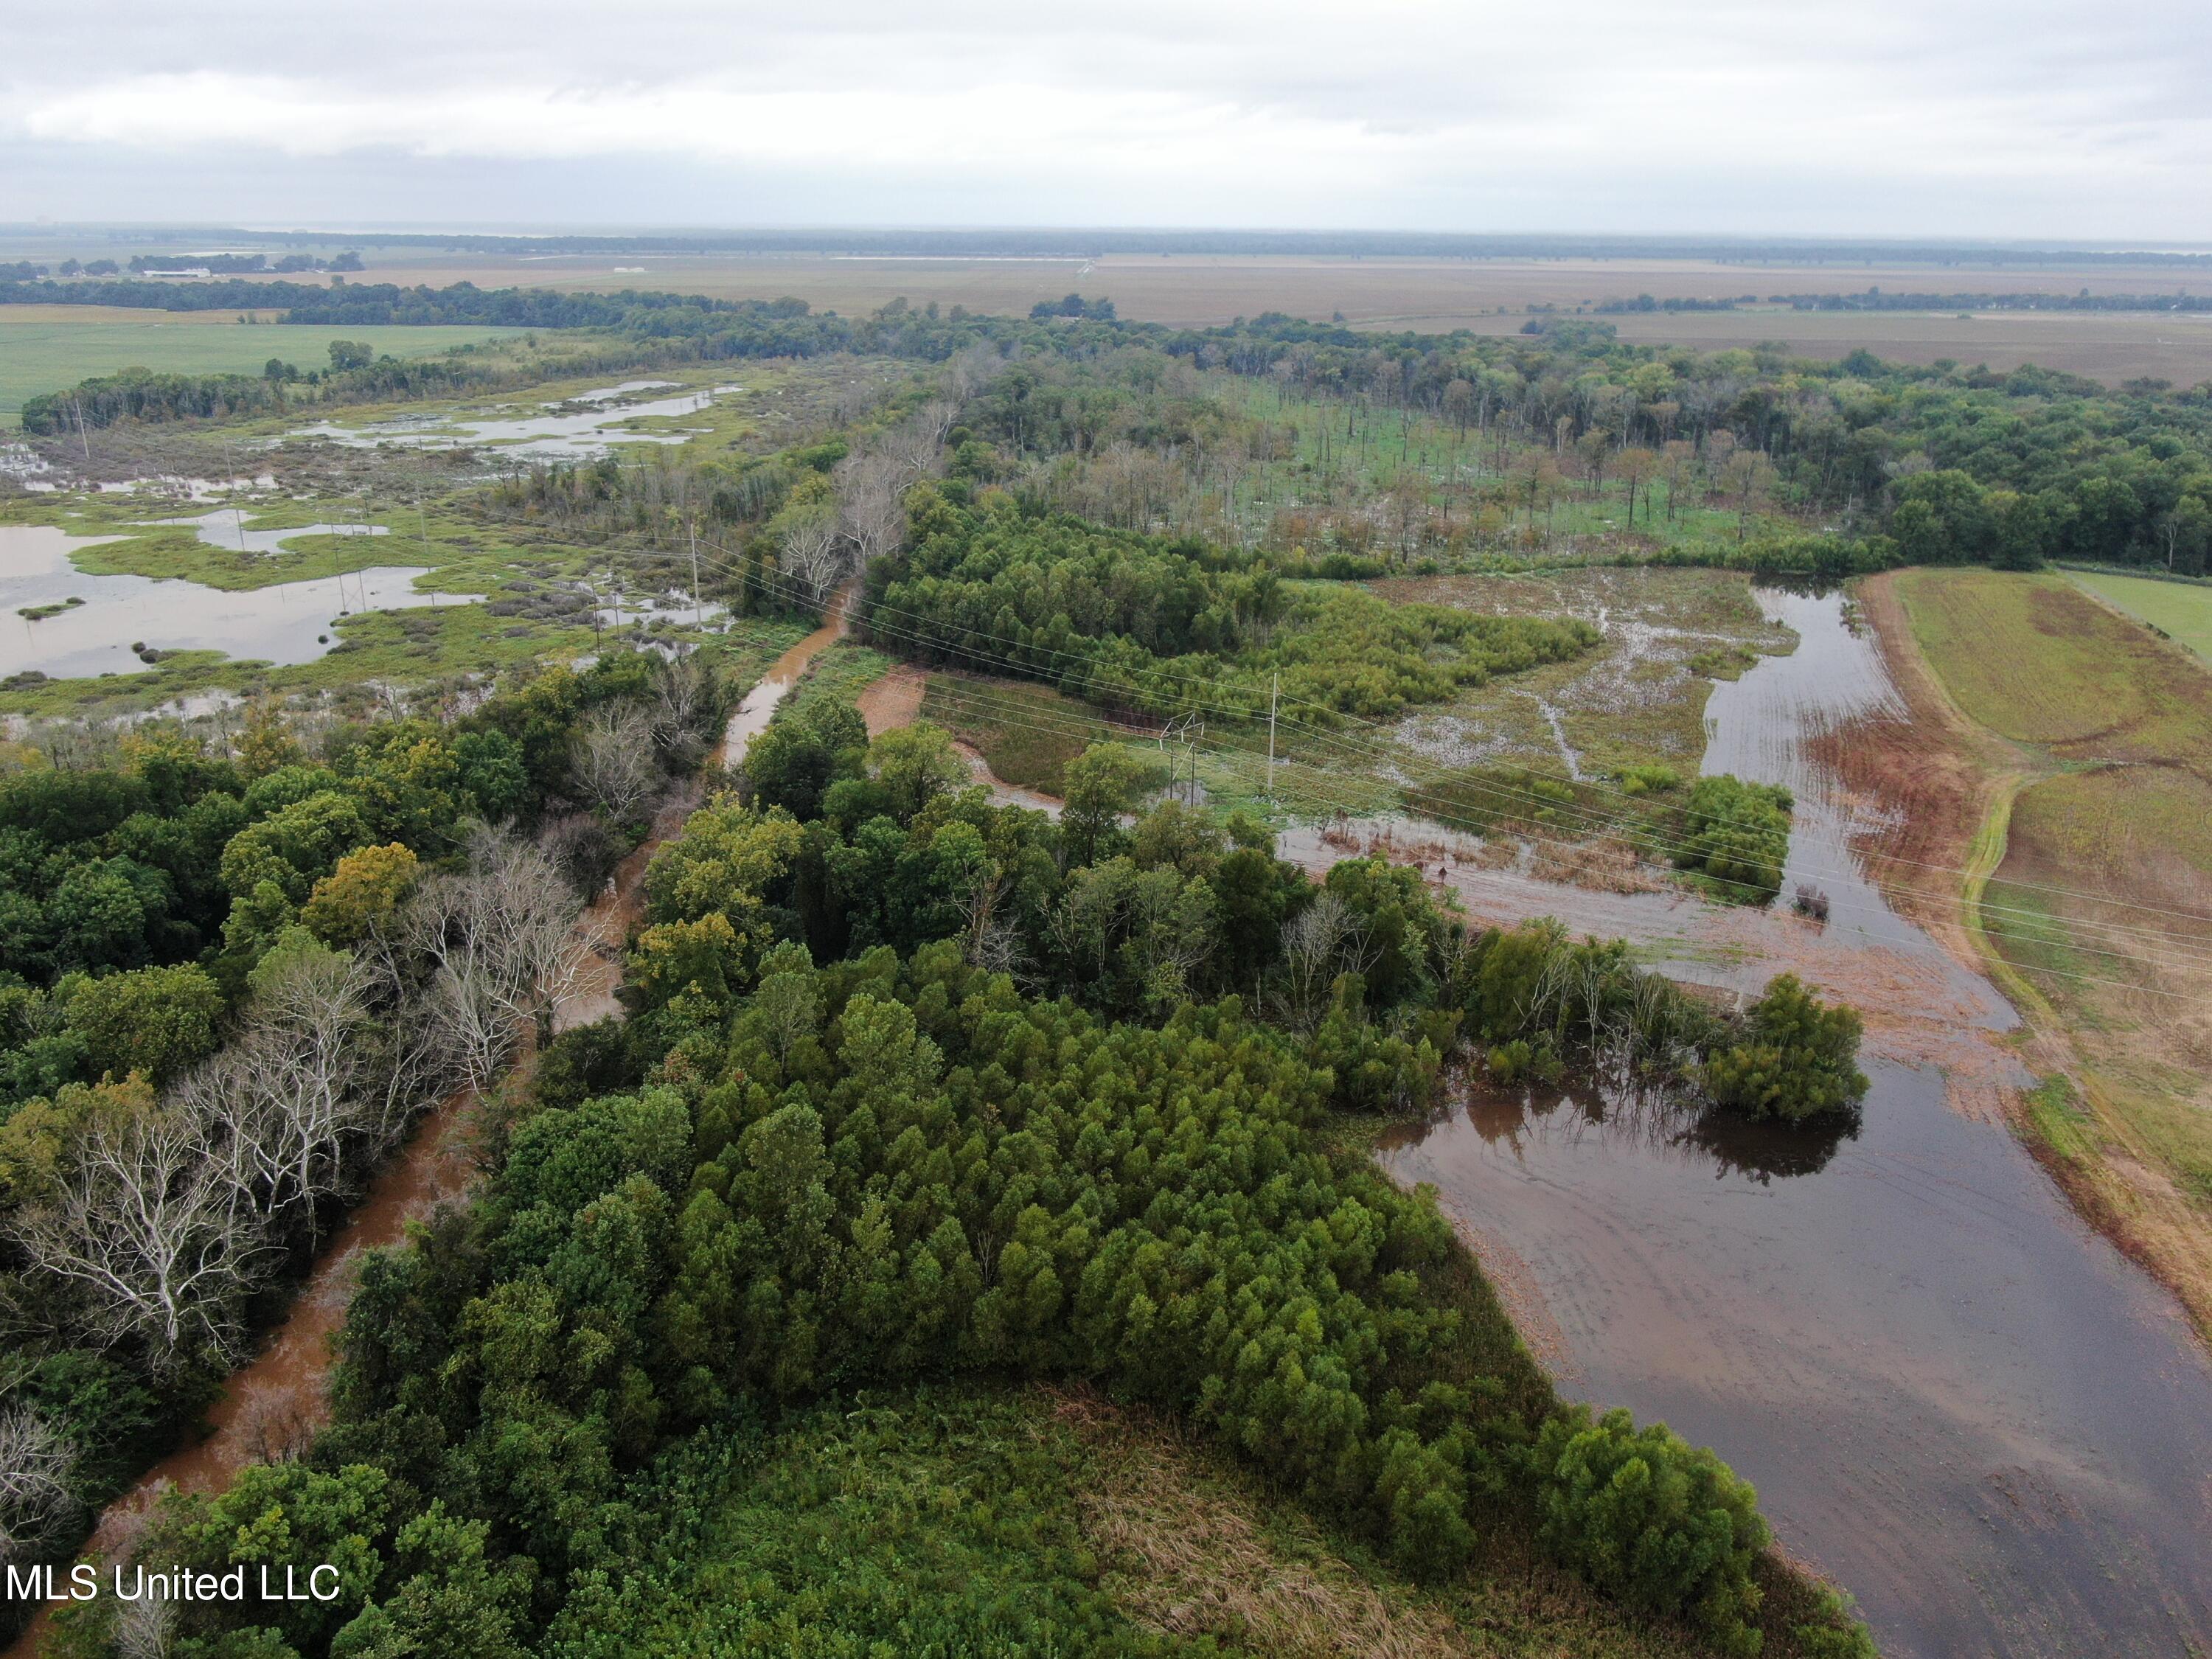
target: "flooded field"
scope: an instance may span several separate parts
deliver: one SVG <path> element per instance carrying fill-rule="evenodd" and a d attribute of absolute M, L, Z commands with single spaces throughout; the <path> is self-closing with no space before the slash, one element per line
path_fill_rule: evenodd
<path fill-rule="evenodd" d="M 1989 1104 L 1996 1087 L 2021 1075 L 1997 1034 L 2015 1022 L 2002 998 L 1893 911 L 1859 870 L 1849 838 L 1869 820 L 1806 756 L 1808 738 L 1887 706 L 1893 695 L 1874 642 L 1850 632 L 1838 599 L 1761 591 L 1760 601 L 1802 635 L 1795 655 L 1765 659 L 1709 703 L 1706 769 L 1790 785 L 1799 799 L 1785 883 L 1815 882 L 1834 904 L 1826 928 L 1781 912 L 1732 910 L 1672 894 L 1589 893 L 1443 860 L 1444 876 L 1478 917 L 1559 913 L 1577 929 L 1626 934 L 1681 977 L 1747 989 L 1788 967 L 1866 1011 L 1871 1092 L 1861 1122 L 1847 1133 L 1718 1125 L 1628 1096 L 1474 1097 L 1383 1148 L 1382 1161 L 1400 1180 L 1434 1182 L 1569 1394 L 1628 1407 L 1712 1446 L 1757 1485 L 1783 1543 L 1856 1593 L 1887 1653 L 1909 1656 L 2182 1654 L 2212 1644 L 2212 1372 L 2168 1297 L 2079 1221 Z M 1316 836 L 1285 851 L 1317 866 L 1342 854 Z"/>
<path fill-rule="evenodd" d="M 294 436 L 322 438 L 347 446 L 368 447 L 386 443 L 421 448 L 499 447 L 507 455 L 539 462 L 595 459 L 616 443 L 681 444 L 691 434 L 684 430 L 639 430 L 633 423 L 641 420 L 671 419 L 698 413 L 719 398 L 744 390 L 736 384 L 689 389 L 660 398 L 642 396 L 674 385 L 665 380 L 636 380 L 582 392 L 532 415 L 429 414 L 402 416 L 357 427 L 325 421 L 300 429 Z"/>
<path fill-rule="evenodd" d="M 122 574 L 91 575 L 76 569 L 69 554 L 99 542 L 43 526 L 0 526 L 0 675 L 34 670 L 55 678 L 138 672 L 145 666 L 133 647 L 164 651 L 213 649 L 236 659 L 290 665 L 313 660 L 337 641 L 333 621 L 343 613 L 471 602 L 480 596 L 426 593 L 414 586 L 427 567 L 381 566 L 336 576 L 232 592 L 187 581 Z M 34 619 L 20 613 L 60 607 Z"/>
<path fill-rule="evenodd" d="M 1862 1126 L 1848 1137 L 1707 1125 L 1627 1099 L 1475 1097 L 1381 1154 L 1398 1180 L 1433 1182 L 1498 1279 L 1529 1287 L 1540 1313 L 1518 1312 L 1570 1395 L 1627 1406 L 1718 1450 L 1754 1485 L 1784 1545 L 1853 1589 L 1888 1655 L 2179 1655 L 2211 1638 L 2212 1381 L 2170 1298 L 2081 1224 L 2006 1130 L 1947 1110 L 1939 1078 L 1879 1060 Z"/>
<path fill-rule="evenodd" d="M 356 523 L 321 522 L 279 529 L 247 529 L 248 511 L 239 508 L 223 508 L 208 514 L 151 520 L 152 524 L 191 527 L 200 543 L 227 550 L 270 556 L 286 550 L 286 544 L 295 538 L 320 535 L 382 537 L 391 533 L 386 526 Z"/>

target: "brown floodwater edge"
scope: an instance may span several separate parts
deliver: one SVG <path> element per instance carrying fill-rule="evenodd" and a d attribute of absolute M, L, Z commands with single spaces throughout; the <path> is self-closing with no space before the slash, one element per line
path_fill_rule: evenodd
<path fill-rule="evenodd" d="M 2211 1643 L 2212 1379 L 2171 1299 L 2076 1217 L 2006 1127 L 1948 1110 L 1936 1073 L 1877 1060 L 1862 1120 L 1812 1133 L 1719 1121 L 1630 1094 L 1469 1091 L 1432 1121 L 1386 1134 L 1377 1156 L 1401 1183 L 1430 1182 L 1489 1267 L 1492 1238 L 1510 1248 L 1504 1278 L 1534 1283 L 1548 1364 L 1568 1395 L 1630 1408 L 1715 1448 L 1755 1486 L 1783 1547 L 1852 1591 L 1887 1653 L 1906 1656 L 2179 1654 Z"/>
<path fill-rule="evenodd" d="M 1942 872 L 1900 865 L 1911 915 L 1866 873 L 1860 851 L 1913 829 L 1918 796 L 1893 800 L 1836 765 L 1858 733 L 1911 718 L 1879 642 L 1847 627 L 1839 597 L 1759 589 L 1761 603 L 1802 636 L 1797 653 L 1763 660 L 1709 702 L 1705 769 L 1791 787 L 1798 802 L 1784 881 L 1814 880 L 1835 900 L 1831 925 L 1656 894 L 1540 894 L 1502 872 L 1441 866 L 1475 915 L 1502 921 L 1559 909 L 1577 930 L 1625 934 L 1674 977 L 1745 992 L 1786 968 L 1863 1010 L 1871 1091 L 1858 1120 L 1812 1130 L 1741 1125 L 1624 1091 L 1521 1094 L 1469 1089 L 1432 1121 L 1388 1136 L 1377 1156 L 1400 1182 L 1429 1182 L 1474 1247 L 1539 1304 L 1546 1356 L 1565 1393 L 1668 1421 L 1753 1480 L 1783 1546 L 1851 1590 L 1887 1653 L 1910 1656 L 2171 1655 L 2212 1649 L 2212 1369 L 2174 1301 L 2075 1212 L 2013 1132 L 2020 1083 L 2016 1015 L 1978 969 L 1916 925 L 1938 908 L 1920 895 Z"/>

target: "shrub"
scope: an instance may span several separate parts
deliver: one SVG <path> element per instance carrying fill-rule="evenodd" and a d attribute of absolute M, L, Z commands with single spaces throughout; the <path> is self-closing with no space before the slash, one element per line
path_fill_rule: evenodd
<path fill-rule="evenodd" d="M 1745 782 L 1729 775 L 1701 778 L 1692 786 L 1686 812 L 1684 840 L 1676 860 L 1684 867 L 1701 872 L 1723 885 L 1726 896 L 1764 905 L 1779 892 L 1789 838 L 1793 799 L 1786 787 Z"/>
<path fill-rule="evenodd" d="M 1762 1598 L 1750 1575 L 1754 1560 L 1771 1538 L 1749 1484 L 1734 1474 L 1710 1449 L 1691 1446 L 1662 1423 L 1638 1430 L 1626 1409 L 1613 1409 L 1594 1421 L 1586 1407 L 1577 1407 L 1547 1422 L 1539 1437 L 1536 1455 L 1540 1482 L 1539 1546 L 1602 1589 L 1654 1613 L 1686 1615 L 1718 1638 L 1723 1651 L 1747 1656 L 1758 1652 L 1760 1636 L 1750 1625 Z"/>
<path fill-rule="evenodd" d="M 1702 1083 L 1717 1103 L 1756 1118 L 1776 1117 L 1794 1122 L 1822 1112 L 1850 1109 L 1863 1097 L 1869 1083 L 1854 1062 L 1863 1025 L 1857 1012 L 1846 1006 L 1821 1004 L 1792 974 L 1778 977 L 1748 1013 L 1741 1041 L 1714 1049 L 1702 1068 Z"/>

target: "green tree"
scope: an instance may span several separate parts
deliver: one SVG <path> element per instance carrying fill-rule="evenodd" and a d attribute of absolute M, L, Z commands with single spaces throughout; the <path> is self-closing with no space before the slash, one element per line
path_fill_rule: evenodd
<path fill-rule="evenodd" d="M 763 811 L 742 805 L 733 793 L 719 796 L 687 820 L 682 836 L 660 848 L 648 867 L 645 883 L 650 913 L 656 921 L 691 921 L 720 910 L 743 927 L 745 914 L 759 910 L 766 896 L 786 881 L 805 839 L 799 823 L 779 807 Z"/>
<path fill-rule="evenodd" d="M 301 922 L 326 943 L 341 946 L 355 945 L 389 922 L 420 876 L 422 865 L 413 851 L 401 843 L 360 848 L 340 858 L 331 873 L 317 881 L 301 913 Z"/>
<path fill-rule="evenodd" d="M 142 1073 L 158 1083 L 170 1080 L 215 1050 L 224 997 L 214 979 L 198 964 L 186 963 L 118 973 L 83 983 L 68 998 L 67 1028 L 82 1043 L 87 1069 L 95 1075 Z"/>
<path fill-rule="evenodd" d="M 1119 745 L 1100 744 L 1090 747 L 1066 766 L 1061 823 L 1064 844 L 1071 866 L 1102 862 L 1127 844 L 1120 820 L 1135 808 L 1151 777 L 1152 768 Z"/>
<path fill-rule="evenodd" d="M 1759 1651 L 1759 1632 L 1751 1626 L 1763 1597 L 1751 1578 L 1752 1565 L 1771 1539 L 1751 1488 L 1707 1449 L 1692 1447 L 1661 1423 L 1637 1431 L 1628 1411 L 1615 1408 L 1593 1421 L 1586 1407 L 1576 1406 L 1546 1423 L 1534 1455 L 1540 1479 L 1539 1545 L 1606 1592 L 1654 1613 L 1686 1614 L 1717 1637 L 1727 1652 L 1748 1656 Z"/>
<path fill-rule="evenodd" d="M 1775 1117 L 1794 1121 L 1819 1114 L 1853 1109 L 1865 1096 L 1869 1082 L 1855 1063 L 1863 1024 L 1857 1012 L 1844 1005 L 1823 1005 L 1791 974 L 1777 977 L 1747 1013 L 1741 1038 L 1713 1051 L 1701 1070 L 1705 1087 L 1719 1104 L 1755 1118 Z"/>
<path fill-rule="evenodd" d="M 884 792 L 887 811 L 902 824 L 909 823 L 932 799 L 957 789 L 968 781 L 968 772 L 949 734 L 933 724 L 919 720 L 912 725 L 884 732 L 868 744 L 866 759 L 866 774 Z"/>
<path fill-rule="evenodd" d="M 757 803 L 763 807 L 781 807 L 802 821 L 819 816 L 827 787 L 836 778 L 859 775 L 868 742 L 866 722 L 853 705 L 824 699 L 771 722 L 746 748 L 743 769 L 753 785 Z"/>

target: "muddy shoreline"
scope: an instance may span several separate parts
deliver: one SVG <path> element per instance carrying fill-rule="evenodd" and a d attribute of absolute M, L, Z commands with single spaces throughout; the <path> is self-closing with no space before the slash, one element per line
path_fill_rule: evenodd
<path fill-rule="evenodd" d="M 1800 802 L 1786 881 L 1814 879 L 1838 901 L 1829 927 L 1668 896 L 1579 893 L 1447 861 L 1442 878 L 1486 921 L 1560 912 L 1577 930 L 1626 935 L 1674 977 L 1743 991 L 1785 968 L 1866 1011 L 1871 1094 L 1860 1122 L 1818 1136 L 1717 1122 L 1619 1091 L 1541 1095 L 1467 1090 L 1433 1121 L 1389 1135 L 1377 1154 L 1397 1180 L 1434 1183 L 1444 1209 L 1487 1259 L 1501 1240 L 1535 1289 L 1562 1392 L 1658 1418 L 1717 1450 L 1756 1485 L 1783 1547 L 1850 1589 L 1887 1653 L 1919 1656 L 2179 1652 L 2212 1642 L 2212 1571 L 2197 1542 L 2212 1533 L 2212 1372 L 2172 1299 L 2080 1218 L 2014 1135 L 2021 1067 L 2015 1016 L 1944 921 L 1935 864 L 1958 863 L 1915 809 L 1943 827 L 1977 822 L 1968 769 L 1923 768 L 1902 811 L 1880 793 L 1878 768 L 1838 764 L 1884 731 L 1908 754 L 1919 688 L 1843 623 L 1839 599 L 1760 592 L 1806 641 L 1793 657 L 1766 659 L 1709 704 L 1706 769 L 1791 786 Z M 1896 836 L 1899 903 L 1862 851 Z"/>

